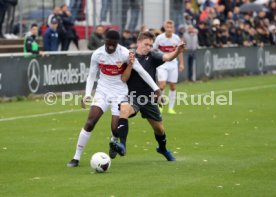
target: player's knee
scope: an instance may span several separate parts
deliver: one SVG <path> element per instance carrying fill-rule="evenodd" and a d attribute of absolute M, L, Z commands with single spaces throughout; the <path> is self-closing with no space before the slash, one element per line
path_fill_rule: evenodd
<path fill-rule="evenodd" d="M 94 128 L 97 121 L 94 119 L 88 119 L 85 125 L 85 130 L 89 132 L 91 132 Z"/>
<path fill-rule="evenodd" d="M 176 89 L 176 84 L 172 83 L 170 85 L 170 89 L 171 91 L 175 91 Z"/>
<path fill-rule="evenodd" d="M 123 104 L 125 105 L 121 105 L 120 113 L 120 117 L 123 118 L 127 118 L 131 115 L 132 111 L 132 107 L 128 104 Z"/>

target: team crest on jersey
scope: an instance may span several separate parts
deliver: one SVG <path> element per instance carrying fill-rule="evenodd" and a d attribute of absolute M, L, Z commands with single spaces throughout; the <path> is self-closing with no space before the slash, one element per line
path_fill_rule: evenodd
<path fill-rule="evenodd" d="M 116 64 L 119 69 L 122 67 L 123 63 L 122 61 L 116 61 Z"/>

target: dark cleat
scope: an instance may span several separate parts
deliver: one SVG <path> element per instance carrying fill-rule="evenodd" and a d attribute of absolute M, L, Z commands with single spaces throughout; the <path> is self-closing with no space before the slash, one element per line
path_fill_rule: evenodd
<path fill-rule="evenodd" d="M 164 152 L 162 151 L 158 148 L 156 148 L 156 151 L 161 154 L 169 161 L 176 161 L 176 159 L 171 152 L 167 150 L 167 151 Z"/>
<path fill-rule="evenodd" d="M 109 151 L 109 155 L 111 159 L 115 159 L 116 155 L 117 157 L 117 152 L 111 148 L 111 147 L 110 145 Z"/>
<path fill-rule="evenodd" d="M 67 167 L 74 168 L 72 167 L 77 167 L 79 164 L 79 160 L 73 159 L 68 163 L 67 162 Z"/>
<path fill-rule="evenodd" d="M 110 149 L 111 149 L 116 152 L 121 156 L 125 156 L 126 154 L 126 150 L 123 144 L 113 141 L 112 141 L 108 144 L 110 145 Z"/>

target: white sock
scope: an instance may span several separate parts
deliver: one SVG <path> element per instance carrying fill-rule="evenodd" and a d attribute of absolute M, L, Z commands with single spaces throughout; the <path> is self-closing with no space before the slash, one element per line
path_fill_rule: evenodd
<path fill-rule="evenodd" d="M 175 91 L 170 90 L 169 93 L 169 109 L 173 109 L 175 104 L 176 95 L 176 91 L 174 90 Z"/>
<path fill-rule="evenodd" d="M 111 133 L 111 137 L 110 141 L 113 142 L 117 142 L 118 140 L 118 138 L 114 136 L 112 132 Z"/>
<path fill-rule="evenodd" d="M 77 143 L 76 152 L 74 156 L 74 159 L 79 160 L 80 160 L 80 158 L 84 148 L 86 145 L 90 137 L 91 133 L 92 132 L 88 132 L 83 129 L 82 129 L 79 135 L 78 141 Z"/>

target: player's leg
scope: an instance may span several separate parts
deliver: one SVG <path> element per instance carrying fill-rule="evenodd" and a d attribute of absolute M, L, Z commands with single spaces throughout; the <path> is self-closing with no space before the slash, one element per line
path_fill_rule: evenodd
<path fill-rule="evenodd" d="M 167 70 L 165 65 L 163 65 L 157 68 L 157 72 L 159 87 L 161 91 L 161 96 L 163 95 L 166 87 L 166 82 L 168 78 L 168 70 Z M 159 109 L 162 114 L 162 112 L 163 110 L 161 106 Z"/>
<path fill-rule="evenodd" d="M 170 68 L 168 76 L 169 88 L 169 104 L 168 113 L 171 114 L 176 114 L 175 110 L 174 109 L 175 102 L 176 96 L 176 84 L 178 80 L 178 68 L 176 63 L 175 65 L 171 65 Z"/>
<path fill-rule="evenodd" d="M 106 110 L 108 106 L 106 101 L 105 100 L 105 95 L 99 92 L 97 92 L 94 97 L 91 108 L 90 109 L 87 120 L 84 126 L 81 130 L 78 139 L 75 154 L 73 158 L 67 165 L 69 167 L 74 167 L 78 166 L 80 158 L 85 147 L 90 137 L 91 133 L 91 132 L 102 115 Z"/>
<path fill-rule="evenodd" d="M 122 156 L 124 156 L 126 153 L 126 141 L 128 133 L 129 128 L 128 125 L 128 117 L 135 113 L 135 111 L 133 107 L 127 102 L 122 102 L 120 105 L 120 117 L 118 121 L 118 125 L 115 134 L 116 135 L 120 138 L 120 143 L 113 141 L 110 142 L 110 152 L 113 153 L 114 151 L 118 153 Z M 115 158 L 114 155 L 117 156 L 114 154 L 109 155 L 114 158 Z"/>
<path fill-rule="evenodd" d="M 110 142 L 114 143 L 118 143 L 119 137 L 118 132 L 117 134 L 117 129 L 119 118 L 119 116 L 112 116 L 111 125 L 111 135 Z M 109 155 L 111 159 L 113 159 L 117 156 L 117 152 L 114 150 L 110 148 L 109 149 Z"/>
<path fill-rule="evenodd" d="M 101 108 L 97 106 L 92 106 L 90 109 L 88 117 L 86 122 L 84 126 L 81 130 L 78 139 L 75 154 L 73 158 L 67 165 L 69 167 L 74 167 L 78 166 L 79 161 L 83 151 L 90 137 L 91 133 L 91 132 L 94 128 L 96 124 L 100 118 L 102 116 L 103 112 Z"/>
<path fill-rule="evenodd" d="M 164 128 L 163 123 L 162 121 L 158 121 L 151 119 L 147 119 L 150 124 L 152 127 L 154 131 L 155 138 L 158 143 L 158 147 L 156 149 L 157 152 L 161 154 L 169 161 L 174 161 L 176 160 L 172 153 L 168 150 L 167 151 L 166 144 L 167 140 L 166 139 L 165 129 Z"/>

